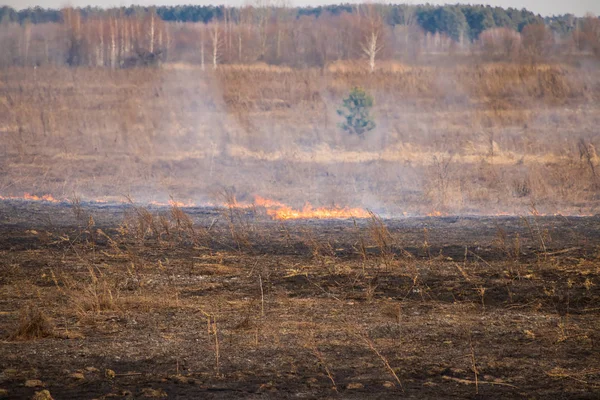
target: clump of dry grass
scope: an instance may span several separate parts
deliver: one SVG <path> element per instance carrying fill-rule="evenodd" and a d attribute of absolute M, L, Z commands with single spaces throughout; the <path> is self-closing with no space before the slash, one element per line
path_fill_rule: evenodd
<path fill-rule="evenodd" d="M 379 250 L 379 255 L 381 259 L 381 262 L 387 270 L 390 270 L 394 263 L 393 240 L 392 236 L 380 217 L 369 210 L 370 217 L 368 223 L 368 228 L 372 239 Z"/>
<path fill-rule="evenodd" d="M 196 235 L 192 220 L 179 206 L 176 202 L 172 200 L 171 203 L 170 215 L 172 220 L 179 235 L 180 235 L 184 232 L 189 232 L 192 236 Z M 168 227 L 164 230 L 169 233 Z"/>
<path fill-rule="evenodd" d="M 302 238 L 304 243 L 309 250 L 313 258 L 318 261 L 320 265 L 325 265 L 329 259 L 335 257 L 335 253 L 334 249 L 332 245 L 329 241 L 325 241 L 320 238 L 318 238 L 313 230 L 309 228 L 305 228 L 303 232 L 303 236 Z"/>
<path fill-rule="evenodd" d="M 113 310 L 117 308 L 118 290 L 115 283 L 110 281 L 110 280 L 105 274 L 100 271 L 95 272 L 93 268 L 89 267 L 90 282 L 85 289 L 80 302 L 78 302 L 78 307 L 82 310 L 89 310 L 98 313 L 105 310 Z"/>
<path fill-rule="evenodd" d="M 160 239 L 160 226 L 157 222 L 155 217 L 147 208 L 143 207 L 135 206 L 134 209 L 137 216 L 137 237 L 142 240 L 148 236 L 155 236 Z"/>
<path fill-rule="evenodd" d="M 222 212 L 228 226 L 229 231 L 238 251 L 245 249 L 252 250 L 252 244 L 251 238 L 255 230 L 253 226 L 252 218 L 256 213 L 255 207 L 249 208 L 244 206 L 240 206 L 237 201 L 234 190 L 230 188 L 224 188 L 216 196 L 225 207 Z"/>
<path fill-rule="evenodd" d="M 120 296 L 119 281 L 117 277 L 108 274 L 96 267 L 88 264 L 88 270 L 89 280 L 82 282 L 74 277 L 69 275 L 61 275 L 59 279 L 52 270 L 52 276 L 55 284 L 60 293 L 65 296 L 70 306 L 72 306 L 78 316 L 83 317 L 87 316 L 91 313 L 98 314 L 108 310 L 114 310 L 118 309 L 118 301 Z"/>
<path fill-rule="evenodd" d="M 21 310 L 18 324 L 13 332 L 8 337 L 9 340 L 18 341 L 26 341 L 39 339 L 53 336 L 53 327 L 49 318 L 39 309 L 31 306 L 27 306 Z"/>

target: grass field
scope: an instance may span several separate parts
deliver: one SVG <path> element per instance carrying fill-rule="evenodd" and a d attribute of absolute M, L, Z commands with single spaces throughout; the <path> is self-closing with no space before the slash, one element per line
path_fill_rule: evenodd
<path fill-rule="evenodd" d="M 107 70 L 101 69 L 8 69 L 0 71 L 1 147 L 5 155 L 1 161 L 0 196 L 50 195 L 60 198 L 123 199 L 126 194 L 140 201 L 165 201 L 171 196 L 182 202 L 199 204 L 214 203 L 223 189 L 233 189 L 239 201 L 249 201 L 257 195 L 301 207 L 306 201 L 317 206 L 339 205 L 368 208 L 387 215 L 442 213 L 595 214 L 598 204 L 598 98 L 600 79 L 596 68 L 581 62 L 582 66 L 494 64 L 420 67 L 392 64 L 371 74 L 354 65 L 334 65 L 326 70 L 297 70 L 281 67 L 251 66 L 225 66 L 214 73 L 183 65 L 171 65 L 158 69 Z M 354 85 L 361 85 L 375 97 L 374 118 L 378 126 L 363 139 L 348 135 L 336 126 L 341 121 L 335 110 Z"/>
<path fill-rule="evenodd" d="M 382 62 L 373 74 L 356 64 L 338 63 L 319 70 L 258 65 L 222 66 L 211 72 L 186 64 L 168 64 L 155 68 L 0 68 L 0 398 L 75 399 L 142 398 L 565 398 L 594 399 L 599 397 L 600 261 L 599 177 L 600 73 L 593 61 L 579 60 L 568 65 L 493 64 L 434 62 L 418 66 Z M 378 126 L 361 138 L 342 131 L 337 110 L 353 86 L 361 86 L 374 97 L 373 118 Z"/>

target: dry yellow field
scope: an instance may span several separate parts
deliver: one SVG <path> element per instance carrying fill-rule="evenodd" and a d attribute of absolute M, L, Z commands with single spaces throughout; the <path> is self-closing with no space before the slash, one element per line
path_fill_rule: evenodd
<path fill-rule="evenodd" d="M 592 214 L 598 211 L 598 139 L 600 75 L 595 68 L 554 65 L 485 64 L 470 66 L 424 66 L 384 65 L 373 74 L 355 65 L 334 64 L 325 70 L 266 66 L 224 66 L 216 71 L 203 71 L 194 66 L 180 64 L 154 68 L 118 70 L 79 68 L 14 68 L 0 71 L 0 148 L 5 156 L 1 158 L 0 196 L 51 195 L 62 200 L 72 198 L 123 200 L 126 194 L 141 202 L 166 202 L 170 196 L 185 203 L 204 204 L 218 202 L 222 190 L 233 191 L 239 201 L 251 202 L 257 195 L 298 207 L 308 202 L 316 206 L 346 206 L 368 208 L 385 215 L 444 213 L 494 213 Z M 373 115 L 378 127 L 360 139 L 339 129 L 336 111 L 352 86 L 363 86 L 375 99 Z"/>

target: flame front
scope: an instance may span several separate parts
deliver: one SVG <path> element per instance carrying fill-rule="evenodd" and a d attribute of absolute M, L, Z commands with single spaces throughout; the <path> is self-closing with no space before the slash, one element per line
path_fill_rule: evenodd
<path fill-rule="evenodd" d="M 321 207 L 315 209 L 310 203 L 306 203 L 302 210 L 292 208 L 282 203 L 257 196 L 255 196 L 255 202 L 257 206 L 265 207 L 268 215 L 275 219 L 281 220 L 300 219 L 336 219 L 359 218 L 368 218 L 369 214 L 366 210 L 359 208 L 336 207 L 330 208 Z"/>
<path fill-rule="evenodd" d="M 171 206 L 169 207 L 185 208 L 196 207 L 195 203 L 191 201 L 186 202 L 176 201 L 172 199 L 171 199 L 167 202 L 152 201 L 148 204 L 150 205 L 158 207 L 166 207 Z"/>
<path fill-rule="evenodd" d="M 255 195 L 255 202 L 256 206 L 258 206 L 268 208 L 283 208 L 287 207 L 285 204 L 272 200 L 261 197 L 262 196 Z"/>
<path fill-rule="evenodd" d="M 25 194 L 21 197 L 5 196 L 0 196 L 0 200 L 16 200 L 39 201 L 55 203 L 58 203 L 62 201 L 55 198 L 52 195 L 48 194 L 40 196 L 29 194 L 31 193 L 23 193 Z"/>
<path fill-rule="evenodd" d="M 274 219 L 281 220 L 306 219 L 332 219 L 367 218 L 371 216 L 367 210 L 360 208 L 352 208 L 335 206 L 331 208 L 322 207 L 314 208 L 308 201 L 302 209 L 295 209 L 281 202 L 255 195 L 253 202 L 239 202 L 234 198 L 226 203 L 195 203 L 191 200 L 184 202 L 171 199 L 165 202 L 152 201 L 146 204 L 158 207 L 176 207 L 180 208 L 201 207 L 220 207 L 246 209 L 255 209 L 255 207 L 261 207 L 265 209 L 268 216 Z M 535 217 L 552 216 L 571 216 L 590 217 L 596 214 L 579 210 L 564 210 L 551 213 L 542 213 L 533 207 L 524 213 L 517 211 L 497 211 L 493 214 L 480 214 L 484 215 L 507 216 L 516 216 L 531 215 Z M 67 198 L 57 198 L 50 194 L 36 195 L 24 192 L 23 196 L 6 196 L 0 195 L 0 201 L 21 201 L 55 203 L 70 203 Z M 86 200 L 91 203 L 127 203 L 130 201 L 111 197 L 105 197 Z M 433 210 L 425 215 L 432 217 L 440 217 L 449 216 L 447 212 Z M 408 216 L 408 212 L 403 212 L 403 216 Z M 416 215 L 424 215 L 417 213 Z"/>
<path fill-rule="evenodd" d="M 444 212 L 436 210 L 433 211 L 427 214 L 427 216 L 432 217 L 440 217 L 448 215 L 444 213 Z"/>

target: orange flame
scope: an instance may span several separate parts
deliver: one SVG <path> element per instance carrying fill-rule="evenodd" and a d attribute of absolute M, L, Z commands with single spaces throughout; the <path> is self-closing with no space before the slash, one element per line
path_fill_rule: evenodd
<path fill-rule="evenodd" d="M 302 210 L 295 210 L 289 207 L 285 207 L 272 210 L 267 210 L 267 213 L 274 218 L 283 220 L 294 219 L 330 219 L 363 218 L 368 218 L 369 214 L 366 210 L 359 208 L 322 208 L 313 208 L 310 203 L 307 203 Z"/>
<path fill-rule="evenodd" d="M 164 202 L 152 201 L 148 204 L 150 205 L 158 207 L 164 207 L 169 206 L 173 207 L 184 208 L 194 207 L 197 205 L 196 204 L 190 201 L 186 203 L 187 202 L 182 202 L 173 200 L 171 199 L 166 203 Z"/>
<path fill-rule="evenodd" d="M 28 193 L 24 193 L 24 199 L 32 201 L 42 201 L 55 203 L 60 202 L 59 200 L 55 199 L 52 195 L 48 194 L 40 196 L 32 195 Z"/>
<path fill-rule="evenodd" d="M 368 218 L 369 214 L 366 210 L 359 208 L 338 207 L 330 208 L 321 207 L 315 209 L 310 203 L 306 203 L 304 207 L 300 210 L 292 208 L 280 202 L 264 198 L 260 196 L 255 196 L 255 205 L 265 207 L 268 215 L 275 219 L 281 220 L 300 219 L 335 219 L 358 218 Z"/>
<path fill-rule="evenodd" d="M 53 197 L 52 195 L 48 194 L 40 196 L 29 194 L 31 193 L 24 193 L 23 197 L 7 196 L 0 196 L 0 200 L 16 200 L 37 201 L 41 201 L 45 202 L 58 203 L 62 201 Z"/>
<path fill-rule="evenodd" d="M 255 204 L 258 206 L 268 208 L 283 208 L 287 207 L 285 204 L 272 200 L 261 197 L 262 196 L 255 195 Z"/>
<path fill-rule="evenodd" d="M 445 216 L 446 214 L 440 211 L 435 210 L 427 214 L 427 216 L 432 217 L 438 217 Z"/>
<path fill-rule="evenodd" d="M 164 202 L 153 201 L 148 204 L 161 207 L 170 206 L 184 208 L 202 206 L 230 207 L 244 209 L 252 209 L 256 207 L 263 207 L 271 218 L 279 220 L 308 219 L 327 219 L 370 218 L 370 213 L 364 209 L 335 206 L 331 208 L 322 207 L 314 208 L 308 201 L 302 209 L 295 209 L 281 202 L 256 195 L 252 203 L 244 202 L 237 202 L 234 198 L 231 204 L 224 204 L 206 203 L 196 204 L 190 200 L 186 202 L 171 200 Z M 58 199 L 49 194 L 39 196 L 24 192 L 23 196 L 0 196 L 0 201 L 4 200 L 55 203 L 68 202 L 68 199 Z M 542 213 L 532 207 L 525 215 L 542 216 L 571 216 L 590 217 L 596 214 L 577 210 L 563 210 L 552 213 Z M 127 201 L 110 198 L 97 198 L 89 201 L 93 203 L 107 203 L 112 202 L 123 203 Z M 516 211 L 497 211 L 491 215 L 502 216 L 518 216 L 523 214 Z M 432 217 L 438 217 L 449 216 L 446 212 L 434 210 L 425 215 Z M 408 216 L 407 212 L 403 212 L 402 216 Z"/>

